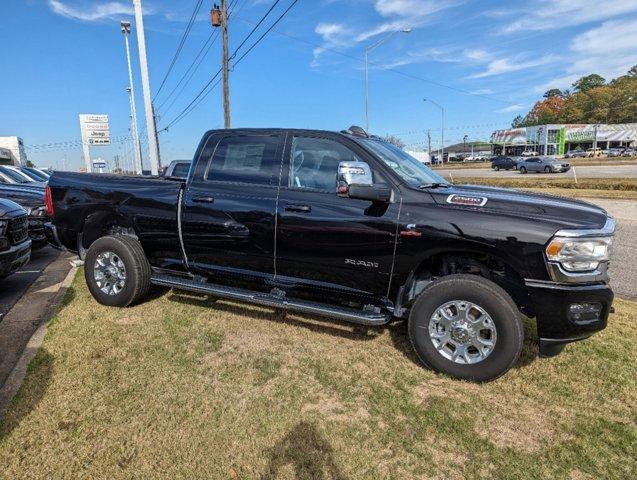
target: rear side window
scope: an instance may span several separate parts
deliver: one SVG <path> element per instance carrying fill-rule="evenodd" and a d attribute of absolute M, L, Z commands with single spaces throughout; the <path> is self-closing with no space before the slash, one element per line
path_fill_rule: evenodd
<path fill-rule="evenodd" d="M 279 136 L 232 136 L 221 139 L 216 148 L 207 170 L 205 179 L 213 181 L 234 182 L 273 186 L 278 185 L 278 173 L 280 169 L 280 162 L 277 158 L 277 148 L 279 144 Z"/>

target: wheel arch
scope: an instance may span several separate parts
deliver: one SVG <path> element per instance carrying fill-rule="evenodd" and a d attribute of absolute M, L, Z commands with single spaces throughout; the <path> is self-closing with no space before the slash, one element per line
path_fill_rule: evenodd
<path fill-rule="evenodd" d="M 81 255 L 98 239 L 107 235 L 118 234 L 128 235 L 133 237 L 138 238 L 133 222 L 128 218 L 113 208 L 109 207 L 105 207 L 87 216 L 78 235 L 78 251 Z"/>

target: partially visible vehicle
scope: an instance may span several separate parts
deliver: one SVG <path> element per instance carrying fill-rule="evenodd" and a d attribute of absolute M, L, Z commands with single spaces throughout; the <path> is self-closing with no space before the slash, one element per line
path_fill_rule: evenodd
<path fill-rule="evenodd" d="M 188 175 L 192 161 L 190 160 L 173 160 L 167 167 L 163 175 L 163 176 L 167 177 L 182 178 L 184 179 L 188 177 Z"/>
<path fill-rule="evenodd" d="M 28 221 L 26 211 L 19 205 L 9 200 L 0 198 L 0 280 L 23 266 L 29 261 L 31 252 L 31 241 L 28 234 Z"/>
<path fill-rule="evenodd" d="M 522 158 L 523 157 L 531 157 L 539 155 L 537 151 L 533 150 L 527 150 L 521 153 Z"/>
<path fill-rule="evenodd" d="M 42 171 L 34 167 L 20 167 L 20 171 L 34 180 L 34 181 L 47 182 L 50 176 Z"/>
<path fill-rule="evenodd" d="M 541 157 L 535 157 L 521 160 L 518 164 L 517 167 L 521 174 L 525 174 L 528 172 L 561 173 L 570 170 L 570 164 L 557 159 L 553 157 L 543 156 Z"/>
<path fill-rule="evenodd" d="M 491 168 L 496 171 L 498 171 L 501 169 L 508 170 L 512 169 L 516 169 L 518 162 L 518 160 L 513 157 L 509 156 L 497 156 L 492 160 L 491 164 Z"/>
<path fill-rule="evenodd" d="M 568 152 L 564 155 L 564 158 L 581 158 L 586 156 L 586 152 L 583 152 L 585 151 L 580 149 L 576 149 Z"/>
<path fill-rule="evenodd" d="M 586 149 L 586 157 L 598 157 L 603 155 L 603 150 L 600 148 L 591 148 L 593 147 Z"/>
<path fill-rule="evenodd" d="M 44 225 L 51 219 L 47 216 L 43 190 L 25 188 L 20 185 L 14 185 L 0 184 L 0 198 L 6 199 L 14 202 L 21 206 L 27 213 L 28 217 L 29 236 L 33 242 L 32 249 L 37 249 L 45 246 L 47 242 L 44 229 Z"/>
<path fill-rule="evenodd" d="M 621 157 L 628 157 L 637 156 L 637 149 L 633 148 L 626 148 L 622 153 Z"/>
<path fill-rule="evenodd" d="M 42 190 L 44 189 L 45 183 L 43 182 L 37 182 L 33 180 L 17 170 L 9 166 L 4 165 L 0 165 L 0 184 L 8 184 L 19 185 L 23 187 L 30 188 L 34 188 Z"/>

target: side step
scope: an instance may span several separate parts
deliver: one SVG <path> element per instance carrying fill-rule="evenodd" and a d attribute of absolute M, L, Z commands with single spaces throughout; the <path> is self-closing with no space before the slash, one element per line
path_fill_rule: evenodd
<path fill-rule="evenodd" d="M 316 302 L 294 299 L 289 299 L 282 296 L 207 283 L 183 277 L 163 274 L 153 274 L 150 282 L 156 285 L 216 296 L 228 299 L 243 301 L 264 306 L 329 317 L 358 324 L 373 326 L 383 325 L 389 322 L 391 318 L 388 314 L 346 308 L 327 305 Z"/>

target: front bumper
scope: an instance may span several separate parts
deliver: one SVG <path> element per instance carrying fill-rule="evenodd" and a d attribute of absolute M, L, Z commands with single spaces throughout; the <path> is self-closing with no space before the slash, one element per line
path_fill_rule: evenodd
<path fill-rule="evenodd" d="M 46 220 L 41 217 L 33 217 L 29 216 L 29 236 L 32 241 L 32 248 L 35 249 L 43 247 L 47 244 L 47 239 L 45 233 L 45 226 Z"/>
<path fill-rule="evenodd" d="M 5 277 L 17 270 L 30 261 L 31 247 L 31 240 L 29 239 L 23 242 L 8 249 L 9 250 L 0 251 L 0 278 Z"/>
<path fill-rule="evenodd" d="M 46 238 L 46 242 L 53 247 L 59 250 L 67 250 L 60 241 L 57 231 L 56 227 L 50 222 L 44 224 L 44 234 Z"/>
<path fill-rule="evenodd" d="M 584 339 L 605 328 L 612 305 L 614 295 L 607 283 L 570 285 L 547 281 L 527 280 L 525 281 L 536 316 L 540 351 L 540 356 L 546 357 L 558 354 L 563 348 L 568 343 Z M 575 320 L 569 317 L 569 310 L 572 304 L 597 303 L 602 306 L 599 315 L 594 319 Z"/>

